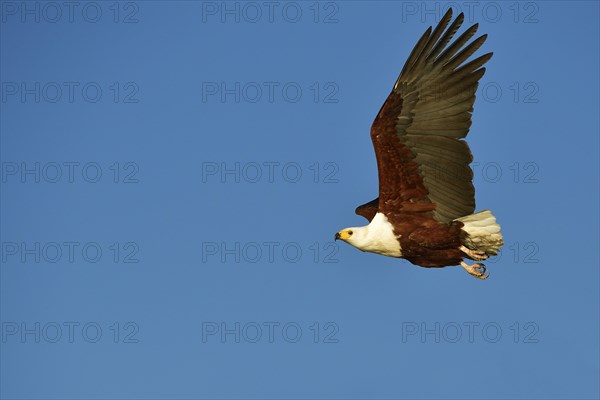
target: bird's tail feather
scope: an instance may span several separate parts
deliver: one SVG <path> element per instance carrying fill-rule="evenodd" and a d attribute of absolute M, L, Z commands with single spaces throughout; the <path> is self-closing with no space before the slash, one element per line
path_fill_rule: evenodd
<path fill-rule="evenodd" d="M 462 239 L 463 244 L 470 249 L 485 252 L 486 255 L 497 255 L 500 249 L 503 245 L 502 235 L 500 231 L 500 225 L 496 223 L 496 219 L 489 209 L 480 212 L 456 219 L 464 224 L 462 229 L 466 234 Z"/>

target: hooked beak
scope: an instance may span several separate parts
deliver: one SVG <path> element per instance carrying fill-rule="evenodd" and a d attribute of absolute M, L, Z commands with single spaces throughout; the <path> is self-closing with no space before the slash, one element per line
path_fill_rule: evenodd
<path fill-rule="evenodd" d="M 340 238 L 340 234 L 341 233 L 337 232 L 334 237 L 334 240 L 339 240 Z"/>

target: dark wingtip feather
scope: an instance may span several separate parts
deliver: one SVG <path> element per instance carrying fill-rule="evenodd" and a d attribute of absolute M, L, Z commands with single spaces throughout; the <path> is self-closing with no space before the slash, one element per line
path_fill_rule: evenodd
<path fill-rule="evenodd" d="M 440 21 L 438 25 L 447 25 L 448 23 L 452 18 L 453 12 L 452 8 L 449 8 Z"/>
<path fill-rule="evenodd" d="M 447 18 L 451 18 L 453 13 L 453 9 L 450 7 L 447 11 L 442 19 L 443 20 L 445 20 Z"/>

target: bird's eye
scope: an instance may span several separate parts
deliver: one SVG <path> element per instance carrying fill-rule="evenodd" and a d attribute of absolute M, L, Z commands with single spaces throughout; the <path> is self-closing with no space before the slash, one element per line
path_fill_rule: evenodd
<path fill-rule="evenodd" d="M 347 232 L 349 234 L 347 235 L 352 235 L 353 233 L 353 231 L 351 230 Z"/>

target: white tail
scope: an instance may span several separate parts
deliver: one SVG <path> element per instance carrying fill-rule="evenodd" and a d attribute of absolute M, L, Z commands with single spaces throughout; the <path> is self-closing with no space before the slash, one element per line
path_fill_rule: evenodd
<path fill-rule="evenodd" d="M 467 248 L 484 252 L 488 255 L 497 255 L 500 249 L 503 245 L 502 235 L 500 231 L 500 225 L 496 223 L 496 219 L 489 209 L 457 219 L 455 220 L 464 223 L 463 231 L 467 233 L 463 239 L 463 243 Z"/>

